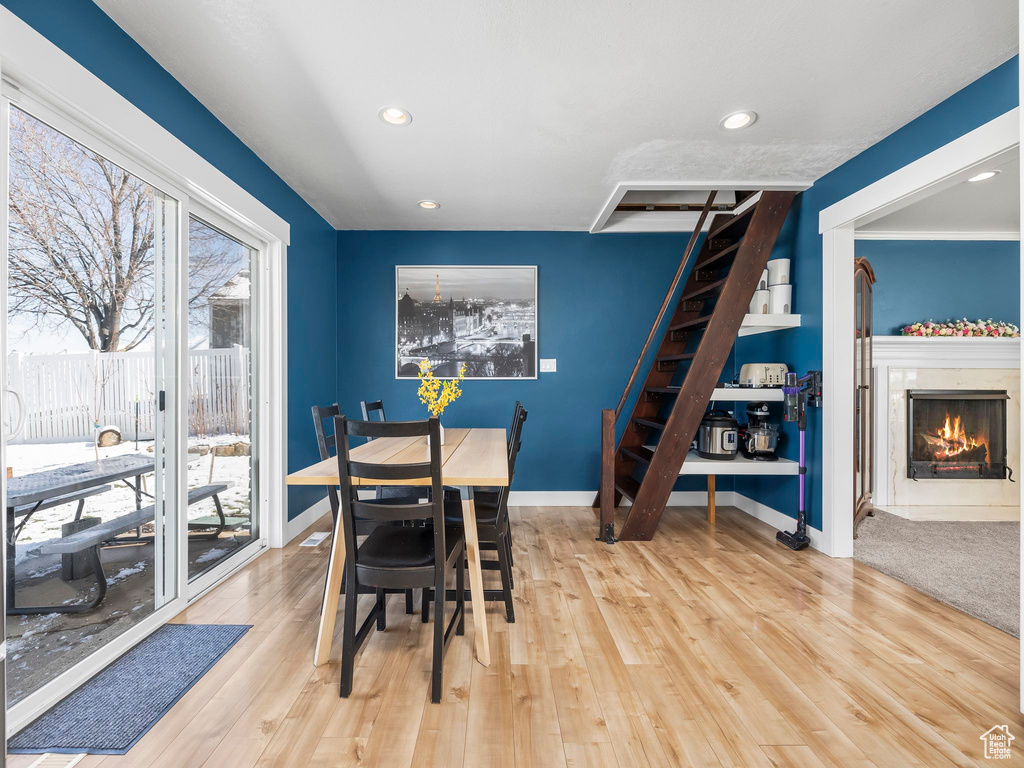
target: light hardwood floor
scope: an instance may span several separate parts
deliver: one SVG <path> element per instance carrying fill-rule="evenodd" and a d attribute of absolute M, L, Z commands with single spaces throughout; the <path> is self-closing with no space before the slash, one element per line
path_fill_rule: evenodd
<path fill-rule="evenodd" d="M 486 669 L 473 661 L 471 635 L 454 639 L 446 661 L 444 701 L 429 704 L 430 626 L 404 614 L 404 600 L 391 598 L 387 632 L 370 635 L 356 666 L 353 696 L 339 699 L 338 641 L 330 664 L 316 670 L 311 661 L 327 546 L 271 552 L 181 614 L 180 622 L 251 623 L 254 628 L 124 757 L 88 757 L 79 767 L 358 766 L 566 766 L 718 766 L 755 767 L 983 766 L 981 734 L 996 724 L 1008 724 L 1018 739 L 1012 764 L 1024 764 L 1024 719 L 1017 713 L 1018 641 L 852 560 L 831 560 L 812 551 L 793 553 L 774 543 L 771 529 L 733 509 L 721 508 L 713 530 L 698 509 L 669 509 L 653 543 L 600 544 L 589 508 L 521 508 L 513 510 L 517 623 L 506 625 L 500 605 L 491 604 L 492 665 Z M 8 764 L 20 768 L 32 759 L 15 755 Z"/>

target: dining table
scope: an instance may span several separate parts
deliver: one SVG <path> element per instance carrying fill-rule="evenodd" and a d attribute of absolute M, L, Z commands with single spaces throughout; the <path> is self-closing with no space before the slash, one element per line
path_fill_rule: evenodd
<path fill-rule="evenodd" d="M 443 486 L 458 488 L 461 495 L 476 655 L 477 660 L 486 667 L 490 662 L 485 603 L 474 500 L 474 487 L 504 487 L 509 485 L 506 431 L 501 428 L 446 428 L 441 453 Z M 337 613 L 346 553 L 343 535 L 335 528 L 332 539 L 313 664 L 319 666 L 329 660 Z M 349 449 L 350 460 L 378 464 L 404 464 L 430 461 L 427 437 L 377 438 Z M 336 486 L 340 484 L 338 459 L 333 457 L 291 473 L 287 478 L 287 485 L 304 486 Z M 389 481 L 354 477 L 350 479 L 354 486 L 366 488 L 384 485 L 430 485 L 430 479 Z"/>

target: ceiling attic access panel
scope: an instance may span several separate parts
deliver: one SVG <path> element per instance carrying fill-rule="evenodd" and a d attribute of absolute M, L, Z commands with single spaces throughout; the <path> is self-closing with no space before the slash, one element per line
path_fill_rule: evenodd
<path fill-rule="evenodd" d="M 631 233 L 646 232 L 692 232 L 696 226 L 701 212 L 711 191 L 718 188 L 711 214 L 737 214 L 755 204 L 763 190 L 802 191 L 810 185 L 802 182 L 785 185 L 750 182 L 723 182 L 719 184 L 659 182 L 623 182 L 618 184 L 600 212 L 591 229 L 591 233 L 617 232 Z M 708 217 L 703 228 L 707 232 L 712 217 Z"/>

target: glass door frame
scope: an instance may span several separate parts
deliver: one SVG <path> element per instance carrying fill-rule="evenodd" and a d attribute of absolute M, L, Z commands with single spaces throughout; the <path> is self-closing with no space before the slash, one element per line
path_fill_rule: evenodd
<path fill-rule="evenodd" d="M 186 585 L 182 578 L 183 556 L 180 537 L 173 535 L 180 527 L 181 480 L 185 446 L 179 425 L 182 411 L 178 394 L 183 373 L 177 354 L 181 346 L 177 322 L 188 294 L 184 290 L 181 265 L 187 257 L 188 214 L 189 197 L 183 189 L 101 139 L 74 118 L 27 93 L 7 81 L 0 81 L 0 173 L 0 229 L 0 324 L 0 381 L 7 381 L 7 348 L 6 329 L 8 273 L 8 174 L 10 111 L 14 106 L 154 187 L 158 208 L 173 205 L 165 225 L 156 232 L 164 244 L 163 253 L 154 255 L 155 303 L 164 302 L 164 312 L 154 309 L 154 393 L 165 392 L 163 418 L 154 418 L 154 502 L 156 506 L 154 560 L 155 595 L 153 613 L 17 703 L 7 711 L 6 726 L 9 731 L 20 727 L 44 711 L 187 607 Z M 6 471 L 0 489 L 6 498 Z M 0 444 L 0 455 L 6 456 L 6 443 Z M 158 535 L 162 526 L 165 536 Z"/>

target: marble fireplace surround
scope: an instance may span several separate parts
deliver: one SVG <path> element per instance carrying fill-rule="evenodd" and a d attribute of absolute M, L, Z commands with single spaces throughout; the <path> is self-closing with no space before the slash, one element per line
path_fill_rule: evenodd
<path fill-rule="evenodd" d="M 1020 497 L 1020 339 L 875 337 L 873 344 L 875 399 L 875 502 L 879 507 L 942 506 L 1018 506 Z M 1005 480 L 911 479 L 907 477 L 906 392 L 911 389 L 986 389 L 1007 391 L 1007 463 L 1012 469 L 1015 483 Z"/>

